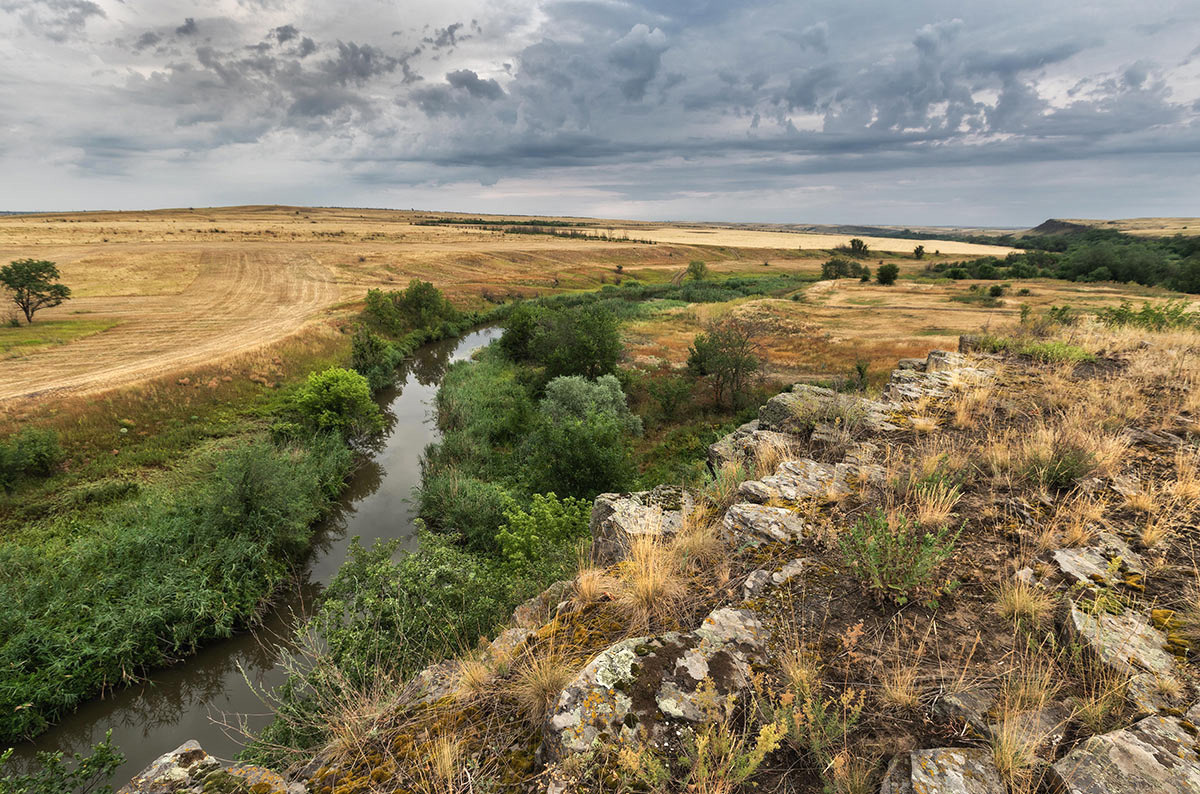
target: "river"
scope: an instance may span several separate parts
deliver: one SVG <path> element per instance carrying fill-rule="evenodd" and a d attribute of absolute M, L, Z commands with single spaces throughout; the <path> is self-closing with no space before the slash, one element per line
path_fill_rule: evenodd
<path fill-rule="evenodd" d="M 376 450 L 355 472 L 335 511 L 317 527 L 312 549 L 295 584 L 282 594 L 259 627 L 209 646 L 175 666 L 154 672 L 143 682 L 89 702 L 40 737 L 16 747 L 16 764 L 22 768 L 39 749 L 86 753 L 111 727 L 114 741 L 128 759 L 114 776 L 115 785 L 122 785 L 160 755 L 193 738 L 214 756 L 229 761 L 241 748 L 241 739 L 222 726 L 240 716 L 251 730 L 265 726 L 272 715 L 246 683 L 242 671 L 258 687 L 272 687 L 283 682 L 284 672 L 277 664 L 296 617 L 306 615 L 316 597 L 341 566 L 353 536 L 367 546 L 380 539 L 403 538 L 415 543 L 413 489 L 420 482 L 420 453 L 439 436 L 432 418 L 432 401 L 448 364 L 466 358 L 499 336 L 500 328 L 489 328 L 421 348 L 399 370 L 396 385 L 376 398 L 388 417 L 388 430 Z"/>

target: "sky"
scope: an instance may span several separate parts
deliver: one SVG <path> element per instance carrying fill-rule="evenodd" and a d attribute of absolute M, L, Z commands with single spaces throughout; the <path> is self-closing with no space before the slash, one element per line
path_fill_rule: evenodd
<path fill-rule="evenodd" d="M 1200 216 L 1200 3 L 1195 0 L 988 0 L 747 0 L 441 0 L 434 2 L 363 0 L 0 0 L 0 210 L 136 209 L 266 203 L 658 219 L 862 224 L 1030 226 L 1050 217 Z"/>

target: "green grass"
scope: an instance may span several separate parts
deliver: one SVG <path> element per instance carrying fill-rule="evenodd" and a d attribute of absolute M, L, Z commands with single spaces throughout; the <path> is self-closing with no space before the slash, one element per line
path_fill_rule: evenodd
<path fill-rule="evenodd" d="M 1058 340 L 1034 341 L 1026 339 L 991 336 L 985 336 L 980 339 L 981 348 L 989 352 L 1006 352 L 1013 355 L 1026 356 L 1042 363 L 1080 362 L 1095 362 L 1095 356 L 1078 346 Z"/>
<path fill-rule="evenodd" d="M 111 329 L 119 323 L 113 319 L 72 319 L 47 321 L 37 320 L 32 324 L 23 324 L 18 327 L 4 326 L 0 328 L 0 357 L 11 358 L 26 355 L 51 346 L 65 344 L 75 340 Z"/>

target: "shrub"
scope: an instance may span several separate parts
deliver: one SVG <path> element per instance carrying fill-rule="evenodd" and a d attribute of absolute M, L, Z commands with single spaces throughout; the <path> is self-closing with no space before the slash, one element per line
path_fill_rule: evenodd
<path fill-rule="evenodd" d="M 551 422 L 560 424 L 575 419 L 585 419 L 596 414 L 612 416 L 618 421 L 624 434 L 640 435 L 642 431 L 641 419 L 629 410 L 620 382 L 613 375 L 605 375 L 594 381 L 578 376 L 566 376 L 557 378 L 548 384 L 543 398 L 539 405 L 540 414 Z"/>
<path fill-rule="evenodd" d="M 111 728 L 102 742 L 96 744 L 87 756 L 80 753 L 73 753 L 74 767 L 69 769 L 64 762 L 62 752 L 37 752 L 37 767 L 25 774 L 3 773 L 13 753 L 12 748 L 0 753 L 0 794 L 111 794 L 112 786 L 108 782 L 126 757 L 111 743 Z"/>
<path fill-rule="evenodd" d="M 547 312 L 540 317 L 529 344 L 532 362 L 545 368 L 546 380 L 565 375 L 581 375 L 592 379 L 615 371 L 621 348 L 617 319 L 611 310 L 598 306 L 586 306 L 575 309 L 563 309 Z"/>
<path fill-rule="evenodd" d="M 1001 297 L 1005 292 L 1005 287 L 1001 285 L 992 285 L 988 290 L 989 297 L 996 298 Z"/>
<path fill-rule="evenodd" d="M 565 574 L 572 560 L 569 556 L 563 560 L 563 554 L 570 555 L 576 542 L 587 538 L 591 504 L 584 500 L 568 498 L 560 499 L 553 493 L 533 495 L 529 508 L 522 508 L 510 497 L 504 507 L 504 523 L 496 534 L 502 557 L 511 565 L 525 567 L 541 563 L 544 567 L 547 560 L 557 557 L 554 567 Z"/>
<path fill-rule="evenodd" d="M 1081 446 L 1065 442 L 1055 443 L 1049 450 L 1031 452 L 1024 462 L 1024 476 L 1037 482 L 1047 489 L 1058 491 L 1072 487 L 1077 480 L 1090 474 L 1097 466 L 1094 454 Z"/>
<path fill-rule="evenodd" d="M 365 301 L 365 312 L 368 318 L 382 330 L 394 336 L 400 336 L 410 331 L 429 328 L 436 328 L 445 323 L 455 323 L 461 319 L 461 314 L 432 283 L 413 278 L 405 290 L 384 292 L 376 289 L 368 292 Z"/>
<path fill-rule="evenodd" d="M 902 513 L 895 514 L 892 520 L 881 510 L 877 510 L 859 520 L 838 538 L 843 560 L 848 570 L 872 593 L 904 605 L 915 594 L 926 593 L 936 597 L 938 590 L 933 583 L 938 566 L 953 554 L 958 533 L 945 529 L 923 532 Z"/>
<path fill-rule="evenodd" d="M 897 265 L 893 264 L 884 264 L 879 266 L 876 272 L 876 278 L 879 284 L 884 285 L 891 285 L 895 283 L 899 273 L 899 269 Z"/>
<path fill-rule="evenodd" d="M 687 276 L 694 280 L 701 281 L 706 279 L 709 274 L 709 269 L 705 262 L 698 260 L 694 260 L 689 263 L 686 273 Z"/>
<path fill-rule="evenodd" d="M 396 369 L 403 359 L 403 352 L 394 345 L 379 336 L 363 325 L 358 325 L 352 340 L 351 359 L 351 368 L 367 379 L 371 391 L 376 392 L 394 383 Z"/>
<path fill-rule="evenodd" d="M 1121 327 L 1130 326 L 1156 331 L 1161 331 L 1176 328 L 1196 327 L 1199 323 L 1200 313 L 1188 312 L 1188 301 L 1178 299 L 1155 305 L 1145 301 L 1141 309 L 1135 311 L 1131 303 L 1125 300 L 1118 306 L 1099 310 L 1096 315 L 1100 322 L 1111 327 Z"/>
<path fill-rule="evenodd" d="M 493 551 L 497 549 L 496 531 L 503 521 L 505 507 L 512 501 L 508 491 L 501 485 L 464 474 L 452 468 L 424 475 L 418 494 L 420 512 L 432 529 L 460 532 L 471 548 L 481 551 Z"/>
<path fill-rule="evenodd" d="M 63 455 L 56 431 L 46 428 L 25 427 L 0 444 L 0 482 L 7 494 L 11 494 L 14 485 L 24 477 L 33 476 L 48 477 L 62 461 Z"/>
<path fill-rule="evenodd" d="M 311 373 L 306 382 L 298 389 L 293 398 L 294 407 L 302 418 L 318 431 L 337 431 L 348 439 L 358 439 L 380 431 L 383 427 L 383 418 L 378 406 L 371 400 L 371 390 L 367 379 L 358 373 L 335 366 L 320 372 Z"/>
<path fill-rule="evenodd" d="M 600 492 L 624 489 L 632 483 L 635 474 L 630 436 L 640 430 L 640 420 L 628 412 L 622 393 L 619 405 L 607 397 L 584 404 L 562 397 L 578 387 L 574 384 L 557 387 L 552 381 L 539 408 L 539 415 L 523 449 L 526 462 L 526 479 L 532 490 L 548 490 L 580 498 L 591 498 Z M 614 389 L 619 393 L 619 385 L 614 378 L 609 382 L 596 384 L 598 391 L 607 392 Z"/>
<path fill-rule="evenodd" d="M 735 409 L 744 398 L 747 390 L 763 365 L 759 344 L 755 341 L 753 329 L 749 324 L 732 319 L 707 324 L 705 331 L 695 336 L 689 350 L 687 365 L 689 373 L 695 376 L 709 378 L 713 388 L 714 400 L 719 404 L 727 398 L 729 407 Z"/>
<path fill-rule="evenodd" d="M 514 361 L 525 361 L 531 357 L 531 344 L 544 311 L 539 305 L 531 303 L 521 303 L 511 310 L 506 319 L 503 333 L 499 341 L 499 345 L 505 356 Z"/>

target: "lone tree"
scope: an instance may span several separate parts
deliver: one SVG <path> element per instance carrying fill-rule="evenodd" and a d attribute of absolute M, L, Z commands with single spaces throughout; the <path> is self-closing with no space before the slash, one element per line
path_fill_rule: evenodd
<path fill-rule="evenodd" d="M 729 318 L 706 325 L 705 331 L 696 335 L 690 348 L 687 363 L 688 372 L 693 376 L 710 378 L 715 402 L 721 405 L 727 395 L 727 405 L 731 408 L 737 408 L 744 399 L 748 388 L 764 364 L 760 346 L 755 339 L 755 329 L 750 323 Z"/>
<path fill-rule="evenodd" d="M 877 270 L 877 280 L 880 285 L 890 285 L 894 284 L 899 273 L 899 269 L 897 265 L 893 264 L 883 264 Z"/>
<path fill-rule="evenodd" d="M 924 258 L 925 254 L 925 249 L 924 245 L 917 245 L 914 249 L 913 254 L 915 259 L 920 260 Z"/>
<path fill-rule="evenodd" d="M 32 323 L 34 313 L 43 308 L 58 306 L 70 297 L 70 288 L 56 281 L 60 275 L 55 263 L 43 260 L 23 259 L 14 261 L 0 269 L 0 284 L 13 291 L 13 300 L 22 311 L 28 323 Z"/>
<path fill-rule="evenodd" d="M 695 280 L 705 280 L 709 274 L 709 269 L 705 262 L 701 260 L 694 260 L 689 263 L 686 274 Z"/>
<path fill-rule="evenodd" d="M 849 242 L 849 253 L 853 256 L 860 258 L 866 258 L 869 254 L 869 246 L 865 241 L 859 238 L 852 238 Z"/>

